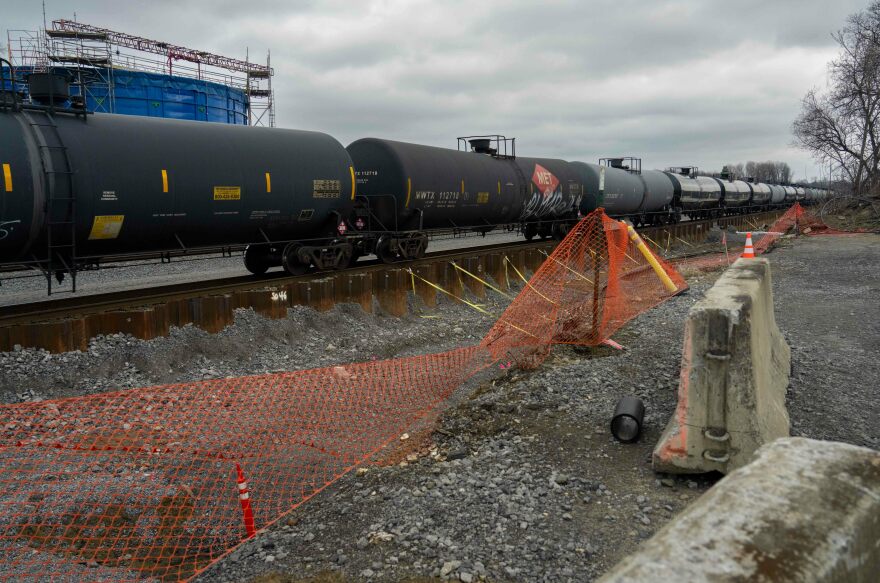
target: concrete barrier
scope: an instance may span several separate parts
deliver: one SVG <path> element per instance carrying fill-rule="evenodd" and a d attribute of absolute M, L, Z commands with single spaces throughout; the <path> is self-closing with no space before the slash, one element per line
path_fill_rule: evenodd
<path fill-rule="evenodd" d="M 752 463 L 731 473 L 642 545 L 638 552 L 623 560 L 601 579 L 600 583 L 675 581 L 702 582 L 775 582 L 822 583 L 826 582 L 875 583 L 880 575 L 880 452 L 846 444 L 797 438 L 783 438 L 761 448 Z"/>
<path fill-rule="evenodd" d="M 774 439 L 789 435 L 789 418 L 784 404 L 790 369 L 790 351 L 775 323 L 769 262 L 759 259 L 738 259 L 690 311 L 686 324 L 677 409 L 654 450 L 653 461 L 655 470 L 674 473 L 693 473 L 715 471 L 726 473 L 746 464 L 760 446 Z"/>

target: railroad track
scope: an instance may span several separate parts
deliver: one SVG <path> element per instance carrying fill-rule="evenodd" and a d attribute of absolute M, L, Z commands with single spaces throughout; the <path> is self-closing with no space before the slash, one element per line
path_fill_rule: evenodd
<path fill-rule="evenodd" d="M 482 285 L 469 278 L 464 283 L 455 269 L 448 269 L 453 260 L 470 271 L 492 276 L 498 281 L 506 257 L 519 270 L 535 270 L 555 244 L 555 240 L 508 242 L 428 253 L 423 259 L 405 264 L 385 264 L 375 260 L 361 262 L 348 270 L 316 272 L 294 277 L 282 271 L 258 277 L 247 275 L 45 300 L 4 306 L 0 310 L 0 351 L 12 349 L 15 345 L 44 348 L 54 352 L 83 349 L 94 335 L 124 332 L 145 339 L 166 335 L 170 327 L 191 323 L 210 331 L 218 331 L 233 321 L 235 308 L 248 306 L 269 317 L 285 318 L 287 308 L 294 305 L 308 305 L 324 310 L 339 302 L 356 302 L 371 311 L 375 298 L 383 310 L 398 315 L 406 312 L 406 294 L 414 289 L 430 305 L 434 290 L 426 289 L 409 276 L 408 269 L 424 275 L 430 280 L 459 292 L 464 284 L 475 293 L 482 293 Z M 662 250 L 664 236 L 668 246 L 674 240 L 695 244 L 703 240 L 713 225 L 747 228 L 772 221 L 781 211 L 766 212 L 639 229 L 646 239 Z"/>

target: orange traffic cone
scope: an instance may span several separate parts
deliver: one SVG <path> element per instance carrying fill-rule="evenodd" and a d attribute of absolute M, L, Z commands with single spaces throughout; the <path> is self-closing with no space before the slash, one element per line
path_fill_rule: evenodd
<path fill-rule="evenodd" d="M 254 537 L 256 533 L 254 518 L 250 500 L 249 489 L 242 470 L 236 462 L 236 469 L 240 503 L 242 509 L 246 534 L 248 539 Z"/>
<path fill-rule="evenodd" d="M 750 231 L 747 235 L 744 249 L 741 258 L 755 258 L 754 247 L 753 248 L 752 235 Z"/>

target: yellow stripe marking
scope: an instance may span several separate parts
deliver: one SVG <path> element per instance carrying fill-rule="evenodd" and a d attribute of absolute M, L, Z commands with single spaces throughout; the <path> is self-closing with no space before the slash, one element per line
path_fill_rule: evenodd
<path fill-rule="evenodd" d="M 410 202 L 411 192 L 411 187 L 412 187 L 410 178 L 407 178 L 407 193 L 405 205 L 408 208 Z"/>
<path fill-rule="evenodd" d="M 266 172 L 265 175 L 266 187 L 266 191 L 267 193 L 271 193 L 271 177 L 269 172 Z"/>
<path fill-rule="evenodd" d="M 465 182 L 463 178 L 461 181 L 461 192 L 463 195 L 465 188 Z"/>
<path fill-rule="evenodd" d="M 501 185 L 500 181 L 498 181 L 497 186 L 497 192 L 500 196 L 501 192 Z"/>
<path fill-rule="evenodd" d="M 356 181 L 355 172 L 354 168 L 350 166 L 351 183 L 352 189 L 351 200 L 355 200 L 356 192 Z"/>
<path fill-rule="evenodd" d="M 2 164 L 3 170 L 5 189 L 6 192 L 12 192 L 13 187 L 12 185 L 11 166 L 7 163 Z"/>
<path fill-rule="evenodd" d="M 168 193 L 168 178 L 167 171 L 164 169 L 161 170 L 162 179 L 162 183 L 163 193 Z"/>

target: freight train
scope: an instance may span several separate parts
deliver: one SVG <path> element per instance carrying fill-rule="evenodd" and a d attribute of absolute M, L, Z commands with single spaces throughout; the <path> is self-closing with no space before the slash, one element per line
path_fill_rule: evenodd
<path fill-rule="evenodd" d="M 423 257 L 431 235 L 439 232 L 486 231 L 499 228 L 519 229 L 525 237 L 562 237 L 579 218 L 602 205 L 611 216 L 630 218 L 636 224 L 660 224 L 784 206 L 799 200 L 809 204 L 827 196 L 826 191 L 700 176 L 694 167 L 642 171 L 638 158 L 601 159 L 598 164 L 516 156 L 514 140 L 499 136 L 460 137 L 457 150 L 372 138 L 357 140 L 346 148 L 331 136 L 322 133 L 104 114 L 59 105 L 57 95 L 65 91 L 50 78 L 46 92 L 32 86 L 30 95 L 43 103 L 22 104 L 12 93 L 0 93 L 0 264 L 28 264 L 58 278 L 109 257 L 177 252 L 245 245 L 244 264 L 255 275 L 278 266 L 295 275 L 310 269 L 344 268 L 361 256 L 374 254 L 386 263 Z"/>

